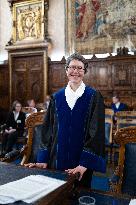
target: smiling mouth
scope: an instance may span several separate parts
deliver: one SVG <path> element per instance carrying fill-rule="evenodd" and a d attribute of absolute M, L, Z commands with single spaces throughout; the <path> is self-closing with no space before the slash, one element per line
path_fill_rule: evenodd
<path fill-rule="evenodd" d="M 70 75 L 73 77 L 80 77 L 77 75 Z"/>

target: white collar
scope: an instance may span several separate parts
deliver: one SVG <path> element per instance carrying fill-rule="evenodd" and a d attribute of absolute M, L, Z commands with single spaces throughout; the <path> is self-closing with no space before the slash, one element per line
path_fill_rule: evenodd
<path fill-rule="evenodd" d="M 117 102 L 115 105 L 117 109 L 119 108 L 120 104 L 120 102 Z"/>
<path fill-rule="evenodd" d="M 65 92 L 66 100 L 68 104 L 71 109 L 72 110 L 75 105 L 76 102 L 78 98 L 82 96 L 85 90 L 85 84 L 83 82 L 83 80 L 81 84 L 76 91 L 73 91 L 70 86 L 70 84 L 69 82 L 65 90 Z"/>
<path fill-rule="evenodd" d="M 13 111 L 14 115 L 15 122 L 16 121 L 17 121 L 19 114 L 19 112 L 17 112 Z"/>

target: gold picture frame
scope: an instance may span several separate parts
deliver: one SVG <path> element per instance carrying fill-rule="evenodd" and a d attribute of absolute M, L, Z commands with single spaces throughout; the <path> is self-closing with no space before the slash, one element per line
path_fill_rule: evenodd
<path fill-rule="evenodd" d="M 125 0 L 121 2 L 122 1 L 104 0 L 66 0 L 65 5 L 66 11 L 65 30 L 66 42 L 65 46 L 66 56 L 76 51 L 82 54 L 111 53 L 116 51 L 120 47 L 128 47 L 130 51 L 135 51 L 136 43 L 136 18 L 135 14 L 136 6 L 134 1 L 129 1 Z"/>
<path fill-rule="evenodd" d="M 12 35 L 13 43 L 29 42 L 34 41 L 43 41 L 45 37 L 45 28 L 45 23 L 44 19 L 45 15 L 45 0 L 29 0 L 27 1 L 23 1 L 18 3 L 14 3 L 13 8 L 13 33 Z"/>

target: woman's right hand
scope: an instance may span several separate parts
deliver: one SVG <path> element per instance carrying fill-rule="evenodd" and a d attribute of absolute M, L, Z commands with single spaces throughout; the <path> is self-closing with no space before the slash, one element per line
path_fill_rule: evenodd
<path fill-rule="evenodd" d="M 24 164 L 25 167 L 33 168 L 37 168 L 46 169 L 47 167 L 47 163 L 27 163 L 29 164 Z"/>

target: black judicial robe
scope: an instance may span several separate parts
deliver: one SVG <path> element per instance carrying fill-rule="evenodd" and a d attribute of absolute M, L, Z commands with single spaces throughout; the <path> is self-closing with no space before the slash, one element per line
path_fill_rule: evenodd
<path fill-rule="evenodd" d="M 64 170 L 68 168 L 73 168 L 79 165 L 83 166 L 90 170 L 100 171 L 101 172 L 105 172 L 106 168 L 106 163 L 104 158 L 105 156 L 105 120 L 104 105 L 103 98 L 99 92 L 87 86 L 86 86 L 84 94 L 77 100 L 76 104 L 79 104 L 77 110 L 80 111 L 80 108 L 83 108 L 84 103 L 88 102 L 86 112 L 83 123 L 81 123 L 82 119 L 80 117 L 81 112 L 76 112 L 75 116 L 71 113 L 72 118 L 68 118 L 67 123 L 69 123 L 69 119 L 71 120 L 75 119 L 70 127 L 75 126 L 72 130 L 74 131 L 68 131 L 72 128 L 67 128 L 69 124 L 65 124 L 65 119 L 62 115 L 69 111 L 68 110 L 65 95 L 65 87 L 53 95 L 51 99 L 43 125 L 42 132 L 41 147 L 38 154 L 37 161 L 47 163 L 49 168 L 54 168 L 60 170 Z M 84 131 L 81 136 L 79 133 L 81 124 Z M 60 130 L 61 124 L 66 126 L 62 133 Z M 77 131 L 79 140 L 75 137 Z M 69 134 L 71 135 L 66 134 L 71 132 L 75 135 Z M 77 147 L 75 145 L 77 141 Z M 60 150 L 64 150 L 61 153 Z M 66 139 L 68 141 L 65 143 Z M 70 158 L 71 151 L 72 154 Z M 82 144 L 82 146 L 79 145 Z"/>

